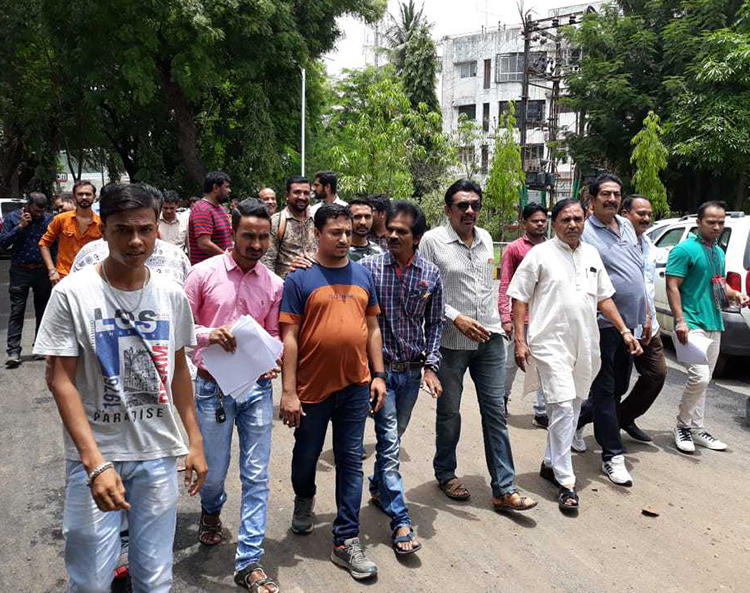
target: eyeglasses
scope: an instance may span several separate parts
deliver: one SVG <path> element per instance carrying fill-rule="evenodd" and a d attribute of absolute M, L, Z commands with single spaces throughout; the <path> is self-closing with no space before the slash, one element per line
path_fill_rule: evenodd
<path fill-rule="evenodd" d="M 478 200 L 474 201 L 469 201 L 459 202 L 452 205 L 460 210 L 460 211 L 464 212 L 468 211 L 469 207 L 471 207 L 473 211 L 478 212 L 481 208 L 481 201 Z"/>

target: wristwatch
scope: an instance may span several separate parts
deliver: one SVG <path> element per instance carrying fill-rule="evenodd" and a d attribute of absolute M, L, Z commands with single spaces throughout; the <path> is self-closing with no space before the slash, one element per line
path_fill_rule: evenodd
<path fill-rule="evenodd" d="M 385 372 L 373 372 L 372 374 L 373 378 L 376 378 L 387 379 L 387 373 Z"/>
<path fill-rule="evenodd" d="M 424 366 L 425 370 L 430 370 L 437 374 L 438 370 L 438 369 L 435 365 L 429 364 Z"/>

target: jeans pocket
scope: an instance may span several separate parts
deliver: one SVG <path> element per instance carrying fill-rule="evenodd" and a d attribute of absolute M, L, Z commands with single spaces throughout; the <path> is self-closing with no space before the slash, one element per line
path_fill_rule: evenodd
<path fill-rule="evenodd" d="M 195 382 L 195 396 L 196 404 L 201 401 L 205 402 L 217 396 L 219 391 L 218 384 L 212 381 L 206 381 L 200 377 L 196 377 Z"/>

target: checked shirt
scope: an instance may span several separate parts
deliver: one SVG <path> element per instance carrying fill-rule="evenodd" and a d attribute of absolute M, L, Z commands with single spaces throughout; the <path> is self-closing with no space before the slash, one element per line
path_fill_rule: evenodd
<path fill-rule="evenodd" d="M 444 318 L 444 295 L 442 282 L 438 267 L 415 254 L 409 266 L 397 273 L 397 265 L 390 252 L 380 255 L 367 257 L 358 262 L 372 272 L 378 301 L 381 308 L 381 314 L 378 318 L 383 340 L 385 362 L 413 362 L 424 360 L 426 365 L 438 368 L 441 360 L 440 348 Z"/>

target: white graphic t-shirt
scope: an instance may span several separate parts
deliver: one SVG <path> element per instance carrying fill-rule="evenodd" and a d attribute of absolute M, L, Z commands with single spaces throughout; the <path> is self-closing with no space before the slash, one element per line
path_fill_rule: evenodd
<path fill-rule="evenodd" d="M 79 357 L 75 381 L 100 451 L 107 461 L 137 461 L 184 455 L 188 452 L 177 425 L 171 390 L 176 351 L 196 343 L 190 306 L 180 287 L 170 280 L 151 274 L 139 305 L 140 291 L 125 292 L 110 287 L 99 274 L 95 265 L 87 267 L 63 279 L 52 291 L 34 347 L 34 354 Z M 65 430 L 65 454 L 67 459 L 79 460 L 79 453 Z"/>

